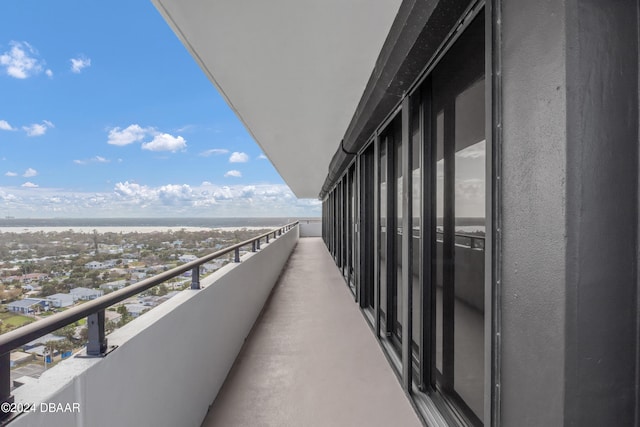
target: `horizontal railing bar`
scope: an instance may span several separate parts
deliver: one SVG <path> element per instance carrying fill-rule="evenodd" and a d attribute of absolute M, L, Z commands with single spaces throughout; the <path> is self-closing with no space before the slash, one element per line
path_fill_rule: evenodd
<path fill-rule="evenodd" d="M 455 233 L 454 235 L 457 237 L 463 237 L 475 239 L 484 240 L 487 238 L 485 236 L 469 234 L 461 233 Z M 438 235 L 442 235 L 445 234 L 441 231 L 436 231 L 436 234 Z"/>
<path fill-rule="evenodd" d="M 40 337 L 70 324 L 140 293 L 192 269 L 249 244 L 260 239 L 267 237 L 274 232 L 273 230 L 223 249 L 136 283 L 62 312 L 21 327 L 7 333 L 0 335 L 0 355 L 8 352 Z M 275 230 L 291 228 L 299 223 L 296 221 L 275 229 Z"/>

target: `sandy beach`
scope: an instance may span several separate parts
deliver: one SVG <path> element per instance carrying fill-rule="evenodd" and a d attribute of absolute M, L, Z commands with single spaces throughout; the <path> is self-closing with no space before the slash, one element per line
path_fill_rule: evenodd
<path fill-rule="evenodd" d="M 95 229 L 99 234 L 108 233 L 131 233 L 174 232 L 182 230 L 189 232 L 208 231 L 214 230 L 229 231 L 235 231 L 243 229 L 250 230 L 268 230 L 276 227 L 188 227 L 176 226 L 172 227 L 154 226 L 104 226 L 100 227 L 80 226 L 67 226 L 57 227 L 54 226 L 50 227 L 0 227 L 0 233 L 37 233 L 42 232 L 46 233 L 65 232 L 71 230 L 77 233 L 93 233 Z"/>

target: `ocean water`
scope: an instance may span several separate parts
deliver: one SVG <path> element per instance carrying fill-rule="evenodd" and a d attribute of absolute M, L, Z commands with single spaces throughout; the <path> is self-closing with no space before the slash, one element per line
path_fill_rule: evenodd
<path fill-rule="evenodd" d="M 290 223 L 299 220 L 319 220 L 319 218 L 288 218 L 282 217 L 274 218 L 188 218 L 47 218 L 8 218 L 0 219 L 0 232 L 14 232 L 63 231 L 71 229 L 80 232 L 92 232 L 93 228 L 100 232 L 137 231 L 146 232 L 155 231 L 185 229 L 191 231 L 216 228 L 231 229 L 247 228 L 251 229 L 264 228 L 272 228 Z"/>

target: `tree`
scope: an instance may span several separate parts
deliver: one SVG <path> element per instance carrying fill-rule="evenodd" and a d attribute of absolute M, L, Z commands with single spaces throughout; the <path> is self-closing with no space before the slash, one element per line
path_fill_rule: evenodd
<path fill-rule="evenodd" d="M 98 233 L 96 229 L 94 229 L 93 232 L 93 239 L 95 251 L 95 253 L 97 256 L 99 251 L 98 246 Z"/>
<path fill-rule="evenodd" d="M 29 262 L 24 262 L 20 264 L 21 271 L 23 275 L 24 275 L 28 274 L 32 272 L 34 267 L 33 263 Z"/>
<path fill-rule="evenodd" d="M 156 295 L 159 296 L 163 296 L 167 294 L 168 292 L 167 286 L 163 283 L 164 284 L 160 284 L 157 288 Z"/>
<path fill-rule="evenodd" d="M 85 328 L 80 329 L 80 342 L 79 340 L 80 345 L 85 346 L 88 341 L 88 328 L 84 327 Z"/>
<path fill-rule="evenodd" d="M 117 308 L 117 312 L 121 315 L 120 321 L 119 319 L 118 326 L 120 327 L 126 324 L 130 319 L 130 315 L 128 311 L 127 310 L 125 305 L 121 305 Z"/>
<path fill-rule="evenodd" d="M 65 337 L 67 340 L 72 341 L 74 338 L 75 334 L 75 330 L 77 326 L 77 324 L 70 324 L 56 331 L 55 334 L 61 336 Z"/>

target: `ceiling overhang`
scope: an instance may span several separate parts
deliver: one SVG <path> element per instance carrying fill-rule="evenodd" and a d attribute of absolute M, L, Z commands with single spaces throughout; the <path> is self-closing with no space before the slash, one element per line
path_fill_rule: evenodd
<path fill-rule="evenodd" d="M 245 0 L 151 0 L 218 90 L 243 123 L 294 193 L 300 198 L 317 198 L 327 175 L 328 166 L 346 131 L 374 68 L 376 61 L 399 8 L 401 0 L 324 0 L 320 2 L 299 0 L 250 1 Z"/>

